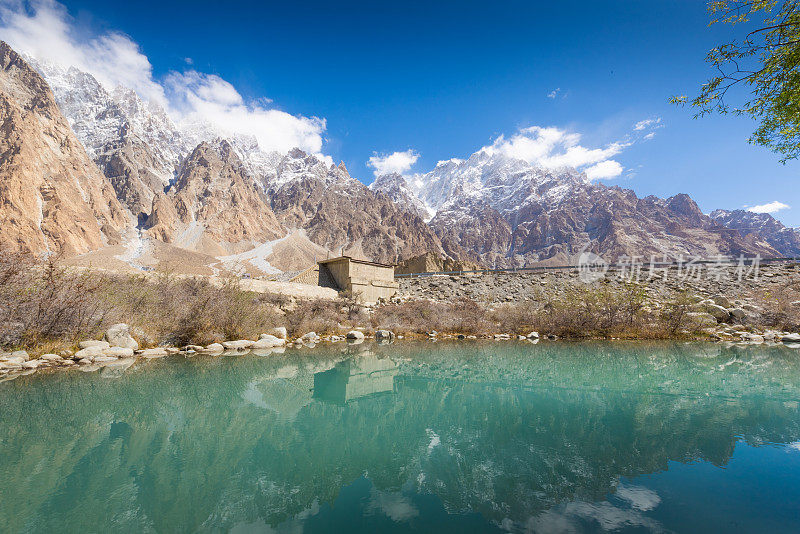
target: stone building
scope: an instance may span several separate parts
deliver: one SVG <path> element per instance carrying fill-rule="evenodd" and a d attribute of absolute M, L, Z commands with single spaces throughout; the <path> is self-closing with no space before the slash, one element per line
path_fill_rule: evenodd
<path fill-rule="evenodd" d="M 366 303 L 376 303 L 380 298 L 387 299 L 396 293 L 399 285 L 394 278 L 394 265 L 385 264 L 343 256 L 320 261 L 315 265 L 297 275 L 290 281 L 333 288 L 339 291 L 349 291 Z"/>

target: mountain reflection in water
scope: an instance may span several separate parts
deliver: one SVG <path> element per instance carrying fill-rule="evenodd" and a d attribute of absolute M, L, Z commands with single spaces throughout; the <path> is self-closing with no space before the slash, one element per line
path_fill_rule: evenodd
<path fill-rule="evenodd" d="M 0 525 L 8 532 L 175 531 L 435 531 L 445 532 L 646 530 L 791 530 L 800 508 L 800 354 L 784 347 L 743 347 L 702 344 L 594 343 L 487 344 L 482 343 L 334 346 L 268 355 L 141 361 L 117 377 L 78 373 L 24 377 L 0 386 Z"/>

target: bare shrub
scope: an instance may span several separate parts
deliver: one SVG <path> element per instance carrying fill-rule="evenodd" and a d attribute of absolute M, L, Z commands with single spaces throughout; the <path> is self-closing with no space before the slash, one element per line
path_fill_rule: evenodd
<path fill-rule="evenodd" d="M 694 306 L 695 302 L 687 291 L 682 291 L 674 294 L 666 303 L 661 315 L 661 327 L 665 330 L 668 335 L 673 336 L 682 330 L 689 329 L 693 327 L 691 323 L 689 314 Z"/>
<path fill-rule="evenodd" d="M 800 330 L 800 288 L 799 282 L 786 282 L 774 287 L 770 287 L 755 292 L 753 296 L 757 306 L 762 309 L 760 320 L 761 325 L 787 331 L 795 331 Z"/>
<path fill-rule="evenodd" d="M 562 293 L 549 296 L 540 307 L 524 306 L 520 309 L 505 309 L 499 314 L 500 322 L 510 331 L 524 334 L 524 330 L 535 329 L 563 337 L 575 338 L 594 337 L 639 337 L 647 330 L 646 337 L 658 337 L 662 335 L 652 329 L 653 313 L 646 310 L 646 294 L 643 288 L 636 284 L 627 284 L 618 289 L 606 284 L 595 286 L 583 286 L 569 287 Z"/>
<path fill-rule="evenodd" d="M 99 336 L 103 329 L 116 322 L 125 322 L 134 326 L 143 346 L 165 342 L 172 344 L 201 343 L 246 337 L 253 338 L 268 328 L 282 323 L 280 312 L 267 296 L 242 290 L 234 278 L 216 286 L 205 279 L 180 278 L 164 274 L 153 277 L 104 274 L 100 272 L 59 267 L 54 259 L 38 264 L 32 258 L 9 254 L 0 254 L 0 346 L 7 348 L 22 348 L 33 349 L 38 346 L 58 344 L 69 346 L 79 340 Z"/>
<path fill-rule="evenodd" d="M 392 330 L 398 333 L 409 334 L 434 331 L 447 333 L 481 334 L 490 332 L 494 330 L 494 325 L 490 320 L 484 307 L 467 298 L 462 298 L 452 302 L 433 302 L 426 300 L 419 300 L 396 304 L 388 304 L 380 307 L 372 314 L 372 327 Z"/>
<path fill-rule="evenodd" d="M 97 330 L 104 320 L 107 310 L 93 297 L 105 282 L 105 276 L 69 271 L 57 266 L 55 259 L 51 259 L 43 264 L 36 265 L 31 258 L 15 254 L 2 253 L 0 257 L 0 341 L 4 346 L 17 347 L 30 347 L 46 341 L 58 338 L 74 339 L 91 334 Z"/>
<path fill-rule="evenodd" d="M 280 322 L 279 311 L 262 294 L 241 290 L 237 279 L 224 280 L 219 286 L 201 278 L 178 278 L 162 274 L 151 283 L 141 276 L 118 279 L 105 290 L 105 300 L 114 303 L 119 316 L 149 335 L 158 342 L 167 342 L 172 344 L 207 343 L 229 339 L 252 338 Z"/>
<path fill-rule="evenodd" d="M 340 302 L 321 299 L 306 301 L 301 301 L 286 317 L 286 326 L 290 335 L 298 336 L 313 331 L 319 334 L 335 333 L 339 331 L 341 322 L 346 318 L 346 312 L 342 310 L 343 306 Z"/>

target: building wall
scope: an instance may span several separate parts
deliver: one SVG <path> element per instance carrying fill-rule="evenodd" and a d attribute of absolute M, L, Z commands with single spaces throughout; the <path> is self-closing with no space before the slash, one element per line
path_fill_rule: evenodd
<path fill-rule="evenodd" d="M 294 278 L 293 281 L 328 287 L 334 287 L 339 290 L 350 290 L 355 295 L 359 295 L 363 302 L 370 303 L 376 302 L 381 298 L 388 299 L 397 292 L 399 285 L 394 279 L 394 268 L 390 266 L 383 266 L 354 262 L 347 258 L 342 258 L 335 261 L 325 262 L 311 268 Z"/>
<path fill-rule="evenodd" d="M 376 280 L 380 281 L 393 282 L 394 280 L 394 268 L 353 262 L 350 262 L 350 275 L 351 279 Z"/>
<path fill-rule="evenodd" d="M 338 286 L 343 290 L 350 290 L 350 277 L 349 268 L 350 262 L 346 257 L 337 261 L 322 263 L 327 268 Z"/>
<path fill-rule="evenodd" d="M 340 291 L 341 287 L 337 284 L 330 271 L 325 265 L 316 264 L 293 278 L 290 280 L 293 282 L 332 288 Z"/>
<path fill-rule="evenodd" d="M 387 299 L 391 297 L 397 292 L 399 284 L 394 282 L 390 283 L 377 281 L 371 282 L 354 282 L 351 287 L 354 295 L 359 295 L 362 301 L 366 303 L 374 303 L 382 298 Z"/>

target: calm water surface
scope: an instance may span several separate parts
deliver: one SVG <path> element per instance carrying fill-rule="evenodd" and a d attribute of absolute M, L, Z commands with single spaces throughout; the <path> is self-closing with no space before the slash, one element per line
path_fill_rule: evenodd
<path fill-rule="evenodd" d="M 0 384 L 0 532 L 502 532 L 800 532 L 800 352 L 784 347 L 729 347 L 705 344 L 543 343 L 533 344 L 414 344 L 338 346 L 260 356 L 175 358 L 140 362 L 130 368 L 24 377 Z"/>

